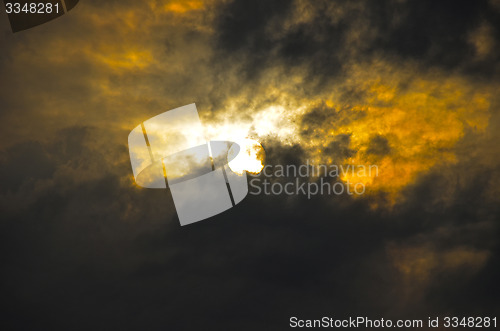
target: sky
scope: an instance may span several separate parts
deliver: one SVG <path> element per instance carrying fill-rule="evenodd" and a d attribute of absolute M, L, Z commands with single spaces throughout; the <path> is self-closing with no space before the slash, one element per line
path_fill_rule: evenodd
<path fill-rule="evenodd" d="M 13 34 L 4 10 L 0 15 L 0 232 L 2 276 L 2 329 L 59 330 L 117 329 L 128 330 L 287 330 L 290 316 L 306 318 L 363 316 L 398 319 L 455 316 L 499 316 L 500 134 L 500 1 L 422 1 L 400 0 L 369 1 L 235 0 L 112 1 L 82 0 L 68 14 L 42 25 Z M 134 182 L 127 143 L 128 133 L 143 121 L 168 110 L 195 102 L 208 140 L 254 139 L 266 149 L 266 164 L 377 164 L 378 175 L 346 175 L 335 180 L 363 182 L 367 190 L 362 196 L 320 196 L 250 195 L 233 209 L 201 222 L 181 228 L 169 190 L 140 189 Z"/>

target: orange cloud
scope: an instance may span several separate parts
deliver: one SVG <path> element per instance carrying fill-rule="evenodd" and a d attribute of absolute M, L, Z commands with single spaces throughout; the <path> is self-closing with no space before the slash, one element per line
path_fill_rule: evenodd
<path fill-rule="evenodd" d="M 169 12 L 171 12 L 179 14 L 183 14 L 189 11 L 204 9 L 204 1 L 194 0 L 185 1 L 181 0 L 173 0 L 175 1 L 170 1 L 166 4 L 163 7 L 164 11 Z"/>

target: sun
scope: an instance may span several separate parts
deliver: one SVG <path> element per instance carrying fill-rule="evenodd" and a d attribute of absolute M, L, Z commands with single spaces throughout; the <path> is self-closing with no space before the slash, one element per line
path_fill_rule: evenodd
<path fill-rule="evenodd" d="M 251 139 L 243 139 L 237 141 L 229 150 L 228 154 L 229 166 L 232 171 L 241 175 L 246 171 L 255 174 L 260 173 L 264 167 L 265 161 L 265 153 L 264 149 L 260 143 Z"/>

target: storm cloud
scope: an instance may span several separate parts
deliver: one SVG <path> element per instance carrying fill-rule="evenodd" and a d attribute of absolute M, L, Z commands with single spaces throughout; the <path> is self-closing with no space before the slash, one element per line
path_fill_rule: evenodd
<path fill-rule="evenodd" d="M 246 1 L 81 1 L 70 13 L 39 27 L 12 34 L 6 15 L 0 21 L 0 182 L 2 289 L 2 325 L 9 330 L 23 329 L 224 330 L 287 330 L 290 316 L 305 318 L 364 316 L 389 319 L 426 318 L 430 316 L 498 316 L 500 161 L 497 148 L 500 130 L 499 61 L 500 5 L 498 1 Z M 267 164 L 302 164 L 308 160 L 324 164 L 377 164 L 379 176 L 355 179 L 365 182 L 368 192 L 362 196 L 248 196 L 239 206 L 205 221 L 180 228 L 169 190 L 145 190 L 134 184 L 127 145 L 128 132 L 154 115 L 195 101 L 208 139 L 253 138 L 265 147 Z"/>

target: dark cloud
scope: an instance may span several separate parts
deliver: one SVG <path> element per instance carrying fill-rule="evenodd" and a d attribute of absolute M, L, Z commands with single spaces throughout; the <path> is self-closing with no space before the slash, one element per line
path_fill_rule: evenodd
<path fill-rule="evenodd" d="M 472 3 L 465 1 L 387 1 L 379 2 L 365 1 L 353 3 L 346 1 L 316 1 L 312 4 L 304 1 L 289 2 L 243 1 L 231 1 L 220 8 L 217 24 L 217 45 L 221 51 L 216 57 L 234 58 L 243 61 L 242 72 L 249 78 L 255 77 L 262 70 L 277 63 L 285 63 L 289 66 L 306 66 L 308 77 L 321 81 L 315 88 L 321 88 L 327 80 L 343 78 L 343 69 L 354 57 L 359 61 L 375 56 L 382 56 L 403 61 L 416 61 L 426 66 L 436 66 L 448 69 L 458 69 L 472 75 L 498 76 L 498 42 L 487 51 L 491 56 L 478 58 L 478 39 L 491 37 L 473 35 L 484 23 L 492 28 L 487 32 L 497 41 L 500 33 L 500 13 L 496 10 L 492 1 L 476 1 Z"/>
<path fill-rule="evenodd" d="M 372 137 L 369 144 L 367 151 L 367 153 L 371 154 L 380 155 L 385 155 L 390 153 L 390 146 L 388 140 L 384 137 L 379 135 L 375 135 L 377 136 Z"/>
<path fill-rule="evenodd" d="M 53 174 L 56 166 L 55 162 L 49 159 L 40 144 L 36 142 L 25 142 L 13 147 L 12 147 L 3 153 L 0 168 L 2 187 L 3 192 L 16 190 L 26 181 L 32 181 L 36 179 L 50 178 Z"/>
<path fill-rule="evenodd" d="M 353 150 L 349 147 L 350 145 L 350 134 L 340 134 L 335 136 L 334 140 L 328 144 L 325 148 L 323 152 L 325 156 L 331 156 L 335 160 L 342 160 L 353 156 L 357 152 Z"/>
<path fill-rule="evenodd" d="M 205 5 L 194 2 L 145 3 L 81 1 L 70 14 L 26 33 L 0 35 L 3 52 L 0 56 L 2 140 L 0 159 L 0 239 L 2 270 L 1 326 L 7 330 L 111 329 L 134 330 L 285 330 L 291 316 L 306 318 L 363 316 L 395 319 L 434 316 L 496 316 L 499 311 L 499 166 L 497 149 L 500 103 L 491 91 L 497 87 L 499 11 L 493 2 L 370 1 L 354 3 L 349 1 L 234 1 Z M 363 196 L 248 196 L 240 205 L 218 216 L 181 228 L 168 190 L 141 189 L 134 184 L 126 142 L 129 131 L 143 120 L 161 112 L 196 100 L 205 127 L 249 123 L 232 131 L 248 130 L 262 141 L 268 164 L 298 165 L 315 156 L 340 163 L 366 155 L 361 161 L 388 164 L 373 181 L 372 191 Z M 282 182 L 293 178 L 272 178 Z"/>
<path fill-rule="evenodd" d="M 235 51 L 241 49 L 245 49 L 249 47 L 255 50 L 270 48 L 271 44 L 267 38 L 262 38 L 265 33 L 265 27 L 274 20 L 280 20 L 287 15 L 289 9 L 292 3 L 288 1 L 276 1 L 272 2 L 264 1 L 245 1 L 231 1 L 221 7 L 217 24 L 220 34 L 219 39 L 220 45 L 231 51 Z"/>
<path fill-rule="evenodd" d="M 406 193 L 409 202 L 390 215 L 371 210 L 366 200 L 353 200 L 349 197 L 295 197 L 290 201 L 281 197 L 249 196 L 238 207 L 211 219 L 183 228 L 179 227 L 171 201 L 163 190 L 133 189 L 130 182 L 122 182 L 116 174 L 129 172 L 125 149 L 95 150 L 84 147 L 91 136 L 98 137 L 104 135 L 91 129 L 74 128 L 61 134 L 57 145 L 66 140 L 67 145 L 57 150 L 44 145 L 39 159 L 58 160 L 58 168 L 47 184 L 44 175 L 3 200 L 11 200 L 2 223 L 3 281 L 3 324 L 9 329 L 86 329 L 90 328 L 163 329 L 167 326 L 178 329 L 197 329 L 205 327 L 224 329 L 238 326 L 241 330 L 268 329 L 285 329 L 292 314 L 307 317 L 364 315 L 388 318 L 408 318 L 447 313 L 495 314 L 498 237 L 498 207 L 484 201 L 485 181 L 478 177 L 468 179 L 455 198 L 440 203 L 443 195 L 454 183 L 438 170 L 423 178 Z M 272 161 L 292 163 L 301 154 L 300 147 L 284 148 L 270 142 L 265 147 Z M 108 154 L 113 151 L 122 162 L 115 175 L 105 171 L 95 177 L 92 173 L 97 167 L 106 168 Z M 93 177 L 85 180 L 57 173 L 64 172 Z M 24 160 L 12 160 L 21 166 Z"/>

